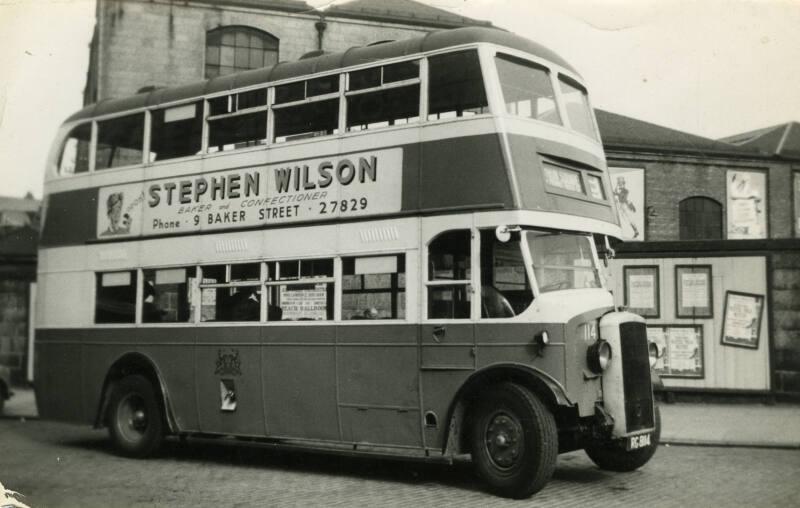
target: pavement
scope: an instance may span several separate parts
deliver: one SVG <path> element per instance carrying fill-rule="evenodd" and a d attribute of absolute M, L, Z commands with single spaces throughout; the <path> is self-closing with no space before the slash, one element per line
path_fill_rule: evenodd
<path fill-rule="evenodd" d="M 796 449 L 800 449 L 800 404 L 783 403 L 775 404 L 743 403 L 691 403 L 687 402 L 665 403 L 661 402 L 659 406 L 661 410 L 662 422 L 661 444 L 670 445 L 721 446 Z M 7 401 L 2 417 L 16 419 L 33 419 L 38 418 L 33 390 L 26 388 L 14 388 L 15 395 Z"/>

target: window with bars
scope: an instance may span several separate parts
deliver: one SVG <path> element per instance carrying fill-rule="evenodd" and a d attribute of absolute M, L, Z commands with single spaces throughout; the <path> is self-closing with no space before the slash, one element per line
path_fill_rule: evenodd
<path fill-rule="evenodd" d="M 266 32 L 253 28 L 242 26 L 225 26 L 207 32 L 206 43 L 205 77 L 209 78 L 262 67 L 275 65 L 278 61 L 279 45 L 279 39 Z"/>
<path fill-rule="evenodd" d="M 679 204 L 679 227 L 681 240 L 693 240 L 722 239 L 722 207 L 720 203 L 710 198 L 704 197 L 693 197 L 682 200 Z"/>

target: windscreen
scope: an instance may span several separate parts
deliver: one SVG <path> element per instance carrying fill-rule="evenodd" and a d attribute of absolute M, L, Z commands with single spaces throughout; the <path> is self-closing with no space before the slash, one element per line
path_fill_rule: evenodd
<path fill-rule="evenodd" d="M 597 264 L 592 248 L 592 238 L 587 235 L 559 233 L 547 233 L 527 230 L 526 235 L 539 292 L 544 293 L 559 290 L 601 287 Z"/>

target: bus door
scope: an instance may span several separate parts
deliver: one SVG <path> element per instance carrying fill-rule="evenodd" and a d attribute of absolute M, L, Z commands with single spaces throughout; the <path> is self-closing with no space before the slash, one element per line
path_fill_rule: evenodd
<path fill-rule="evenodd" d="M 264 434 L 264 414 L 262 405 L 260 347 L 260 328 L 257 324 L 261 315 L 260 293 L 260 263 L 203 266 L 200 282 L 200 322 L 208 324 L 196 327 L 196 351 L 195 360 L 196 392 L 200 426 L 202 432 L 260 436 Z"/>
<path fill-rule="evenodd" d="M 427 266 L 423 271 L 426 307 L 423 311 L 424 318 L 420 328 L 420 341 L 424 431 L 426 448 L 439 448 L 442 444 L 448 408 L 453 396 L 463 381 L 475 370 L 477 353 L 472 316 L 475 312 L 473 275 L 473 236 L 470 228 L 447 230 L 427 242 L 427 252 L 423 257 Z"/>

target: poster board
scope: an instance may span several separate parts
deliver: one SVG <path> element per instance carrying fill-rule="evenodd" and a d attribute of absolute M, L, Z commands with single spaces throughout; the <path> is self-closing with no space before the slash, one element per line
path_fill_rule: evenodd
<path fill-rule="evenodd" d="M 764 304 L 764 295 L 727 291 L 725 300 L 723 326 L 721 342 L 722 345 L 754 349 L 758 349 L 760 336 L 761 322 Z"/>
<path fill-rule="evenodd" d="M 658 345 L 661 355 L 654 368 L 662 377 L 687 378 L 695 378 L 700 379 L 705 377 L 704 361 L 703 330 L 702 325 L 647 325 L 647 332 L 648 340 Z"/>
<path fill-rule="evenodd" d="M 659 290 L 660 292 L 659 270 L 658 266 L 624 266 L 623 271 L 624 299 L 624 304 L 629 311 L 640 315 L 644 317 L 655 318 L 660 317 L 660 307 Z"/>
<path fill-rule="evenodd" d="M 613 168 L 609 168 L 613 196 L 618 210 L 623 239 L 627 241 L 645 241 L 645 224 L 644 220 L 645 202 L 644 168 Z"/>
<path fill-rule="evenodd" d="M 767 211 L 766 174 L 759 171 L 750 171 L 728 170 L 726 175 L 727 187 L 727 239 L 762 239 L 767 238 Z"/>
<path fill-rule="evenodd" d="M 675 265 L 675 286 L 676 318 L 713 318 L 713 304 L 712 269 L 711 265 Z"/>

